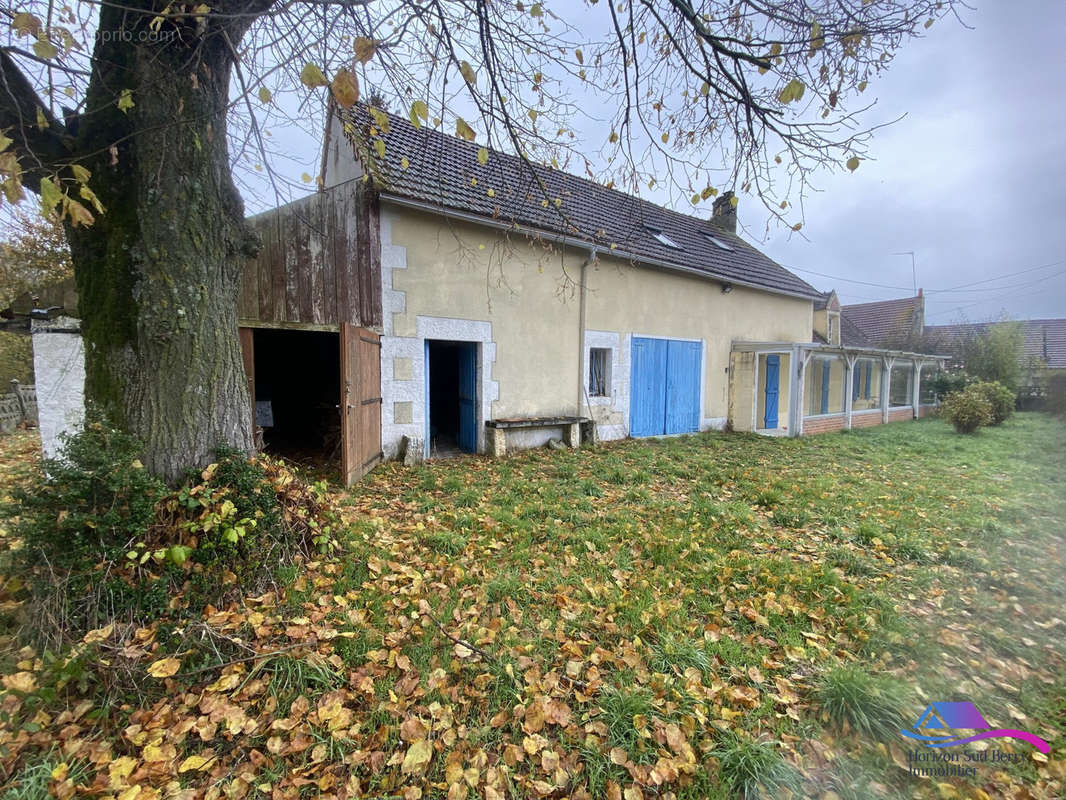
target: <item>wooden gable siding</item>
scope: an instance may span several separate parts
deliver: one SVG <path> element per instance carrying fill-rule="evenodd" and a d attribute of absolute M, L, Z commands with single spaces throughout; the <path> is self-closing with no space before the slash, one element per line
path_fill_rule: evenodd
<path fill-rule="evenodd" d="M 356 181 L 333 187 L 248 220 L 263 241 L 259 255 L 247 263 L 243 276 L 238 311 L 241 325 L 290 323 L 337 327 L 344 322 L 369 328 L 381 325 L 380 250 L 378 207 L 376 197 L 363 183 Z"/>

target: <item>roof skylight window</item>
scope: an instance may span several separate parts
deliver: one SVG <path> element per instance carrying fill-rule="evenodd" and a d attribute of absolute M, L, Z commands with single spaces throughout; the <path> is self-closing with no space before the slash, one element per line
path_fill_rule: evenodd
<path fill-rule="evenodd" d="M 650 225 L 645 225 L 646 228 L 658 242 L 674 249 L 682 250 L 682 246 L 677 243 L 664 233 L 660 228 Z"/>
<path fill-rule="evenodd" d="M 704 233 L 704 234 L 708 240 L 720 249 L 728 251 L 733 251 L 735 248 L 731 245 L 720 239 L 708 233 Z"/>

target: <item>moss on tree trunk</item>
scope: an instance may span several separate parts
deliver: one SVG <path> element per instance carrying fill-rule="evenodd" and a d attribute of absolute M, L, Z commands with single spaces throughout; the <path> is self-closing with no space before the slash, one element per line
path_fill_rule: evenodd
<path fill-rule="evenodd" d="M 79 151 L 92 154 L 85 165 L 92 171 L 91 184 L 106 208 L 91 227 L 68 230 L 86 344 L 86 399 L 143 442 L 145 465 L 170 482 L 208 462 L 219 444 L 250 451 L 252 444 L 248 397 L 237 333 L 237 300 L 243 266 L 257 244 L 244 222 L 243 204 L 232 182 L 226 138 L 226 110 L 232 59 L 231 42 L 238 42 L 243 31 L 233 27 L 206 35 L 191 21 L 164 28 L 153 38 L 147 26 L 149 18 L 103 5 L 86 111 L 77 133 Z M 123 110 L 116 101 L 126 90 L 133 105 Z"/>

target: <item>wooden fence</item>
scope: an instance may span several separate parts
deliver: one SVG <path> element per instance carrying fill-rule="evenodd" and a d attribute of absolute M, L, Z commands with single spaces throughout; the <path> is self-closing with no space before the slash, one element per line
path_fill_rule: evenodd
<path fill-rule="evenodd" d="M 10 385 L 10 391 L 0 395 L 0 433 L 11 433 L 23 422 L 36 427 L 38 415 L 36 392 L 34 386 L 23 386 L 16 380 L 11 380 Z"/>

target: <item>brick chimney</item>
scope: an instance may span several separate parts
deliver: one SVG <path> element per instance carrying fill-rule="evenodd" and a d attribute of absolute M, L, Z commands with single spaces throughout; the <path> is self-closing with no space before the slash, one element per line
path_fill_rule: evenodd
<path fill-rule="evenodd" d="M 733 203 L 734 193 L 730 191 L 725 191 L 713 202 L 710 224 L 729 233 L 736 233 L 737 225 L 737 216 L 736 207 Z"/>

